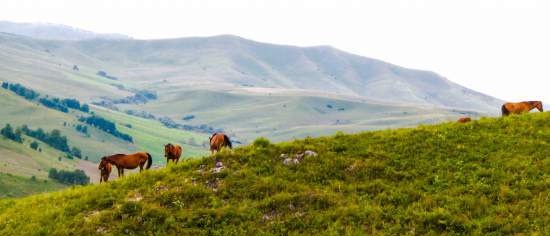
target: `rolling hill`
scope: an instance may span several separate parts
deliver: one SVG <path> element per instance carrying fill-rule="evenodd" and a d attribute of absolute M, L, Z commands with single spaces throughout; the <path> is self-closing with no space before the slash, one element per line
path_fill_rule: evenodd
<path fill-rule="evenodd" d="M 74 110 L 66 113 L 48 108 L 36 102 L 28 100 L 0 87 L 0 107 L 0 129 L 9 124 L 15 128 L 27 125 L 32 129 L 40 128 L 48 132 L 55 129 L 59 130 L 63 136 L 67 137 L 69 146 L 79 148 L 82 152 L 82 160 L 66 158 L 67 154 L 58 150 L 39 140 L 25 135 L 23 143 L 17 143 L 0 135 L 0 174 L 0 188 L 3 192 L 0 197 L 11 196 L 19 196 L 31 193 L 68 187 L 54 182 L 48 178 L 48 171 L 52 168 L 60 170 L 70 170 L 83 169 L 93 183 L 100 181 L 96 162 L 103 156 L 115 153 L 129 153 L 144 150 L 153 154 L 155 166 L 164 166 L 164 160 L 163 145 L 167 143 L 181 143 L 184 147 L 184 157 L 204 155 L 208 149 L 200 145 L 206 141 L 207 136 L 203 134 L 165 128 L 160 122 L 148 120 L 99 107 L 92 106 L 93 113 L 104 117 L 116 123 L 119 130 L 134 137 L 134 143 L 129 143 L 99 129 L 79 121 L 79 117 L 84 116 L 82 112 Z M 84 134 L 76 129 L 76 125 L 86 125 L 89 130 Z M 40 151 L 32 149 L 29 144 L 34 141 L 39 143 Z M 33 176 L 37 181 L 29 181 Z M 189 144 L 191 140 L 197 144 Z"/>
<path fill-rule="evenodd" d="M 86 102 L 108 102 L 130 96 L 141 90 L 154 91 L 159 99 L 141 103 L 114 104 L 108 107 L 150 113 L 157 117 L 166 117 L 180 125 L 207 126 L 224 130 L 246 143 L 258 136 L 267 136 L 280 140 L 328 134 L 337 130 L 352 131 L 368 130 L 391 127 L 399 127 L 452 120 L 464 115 L 479 117 L 497 114 L 502 101 L 458 85 L 432 72 L 408 69 L 378 60 L 355 55 L 325 46 L 303 48 L 299 47 L 261 43 L 229 35 L 209 37 L 150 40 L 116 39 L 58 40 L 46 40 L 15 35 L 0 32 L 0 79 L 19 83 L 49 94 L 77 98 Z M 331 104 L 343 104 L 347 106 L 337 114 L 325 111 Z M 188 122 L 181 119 L 189 115 L 196 116 L 194 120 Z M 293 121 L 287 124 L 281 125 L 282 120 Z M 243 122 L 251 118 L 255 119 L 251 123 Z M 109 77 L 97 75 L 100 71 Z"/>
<path fill-rule="evenodd" d="M 106 184 L 82 187 L 18 199 L 0 200 L 0 235 L 57 235 L 100 235 L 104 234 L 157 235 L 282 235 L 316 234 L 323 235 L 403 234 L 442 235 L 481 235 L 520 234 L 545 235 L 550 229 L 549 181 L 550 165 L 550 112 L 502 118 L 486 118 L 466 124 L 451 123 L 413 128 L 388 130 L 347 135 L 340 133 L 330 137 L 312 138 L 274 144 L 263 138 L 255 140 L 252 145 L 221 153 L 216 156 L 223 162 L 225 168 L 216 170 L 213 158 L 191 159 L 161 170 L 155 170 L 129 176 Z M 306 150 L 313 150 L 319 154 L 306 156 L 297 163 L 285 163 L 281 154 L 287 154 L 291 157 Z"/>

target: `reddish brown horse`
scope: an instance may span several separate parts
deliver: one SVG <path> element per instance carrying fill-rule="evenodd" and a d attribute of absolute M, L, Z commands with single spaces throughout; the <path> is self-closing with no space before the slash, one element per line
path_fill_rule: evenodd
<path fill-rule="evenodd" d="M 103 182 L 108 182 L 109 177 L 112 170 L 112 165 L 109 163 L 107 162 L 102 165 L 101 166 L 101 162 L 99 166 L 100 174 L 100 183 Z"/>
<path fill-rule="evenodd" d="M 512 103 L 507 103 L 503 104 L 501 108 L 502 110 L 502 114 L 503 116 L 507 116 L 511 114 L 519 114 L 528 112 L 535 108 L 536 108 L 541 112 L 543 112 L 543 105 L 541 101 L 524 101 L 526 102 Z"/>
<path fill-rule="evenodd" d="M 232 143 L 227 135 L 226 135 L 222 133 L 214 133 L 210 138 L 210 149 L 213 155 L 215 151 L 219 151 L 224 147 L 229 147 L 231 150 L 232 146 Z"/>
<path fill-rule="evenodd" d="M 166 164 L 168 165 L 169 160 L 171 160 L 176 163 L 178 163 L 178 162 L 183 150 L 181 146 L 177 144 L 170 144 L 170 143 L 165 145 L 165 156 L 167 159 Z"/>
<path fill-rule="evenodd" d="M 471 122 L 471 118 L 469 117 L 461 117 L 463 118 L 459 118 L 457 122 L 460 123 L 466 123 Z"/>
<path fill-rule="evenodd" d="M 132 154 L 117 154 L 109 156 L 102 157 L 101 161 L 99 165 L 100 169 L 108 164 L 108 163 L 116 166 L 118 171 L 118 176 L 120 177 L 124 175 L 124 169 L 134 169 L 140 166 L 140 172 L 142 171 L 145 164 L 147 163 L 146 169 L 150 168 L 152 164 L 152 158 L 150 154 L 145 152 L 139 152 Z"/>

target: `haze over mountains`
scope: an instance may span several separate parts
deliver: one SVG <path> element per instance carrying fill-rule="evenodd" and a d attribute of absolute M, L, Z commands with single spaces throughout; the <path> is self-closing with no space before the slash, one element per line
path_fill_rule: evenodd
<path fill-rule="evenodd" d="M 45 23 L 19 23 L 4 21 L 0 21 L 0 32 L 4 32 L 14 34 L 36 38 L 40 39 L 55 40 L 80 40 L 97 38 L 112 39 L 129 39 L 130 37 L 120 34 L 100 34 L 64 25 Z"/>
<path fill-rule="evenodd" d="M 139 40 L 101 35 L 64 26 L 35 24 L 16 25 L 3 22 L 0 30 L 10 34 L 0 34 L 0 70 L 0 79 L 20 83 L 59 96 L 74 97 L 90 102 L 98 102 L 130 96 L 137 90 L 148 90 L 158 93 L 158 99 L 143 104 L 125 103 L 110 106 L 121 111 L 136 110 L 167 118 L 178 125 L 199 126 L 204 125 L 224 130 L 245 141 L 261 136 L 282 140 L 297 137 L 332 133 L 338 130 L 349 131 L 404 126 L 450 120 L 465 115 L 492 115 L 498 113 L 501 101 L 456 84 L 433 72 L 409 69 L 381 61 L 344 52 L 328 46 L 300 47 L 262 43 L 230 35 L 173 39 Z M 100 70 L 117 79 L 112 80 L 96 75 Z M 72 70 L 76 64 L 79 70 Z M 182 117 L 194 117 L 187 120 Z"/>

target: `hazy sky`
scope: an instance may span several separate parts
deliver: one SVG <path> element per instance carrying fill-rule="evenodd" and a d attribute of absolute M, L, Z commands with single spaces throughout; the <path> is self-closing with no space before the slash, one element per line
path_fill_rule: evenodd
<path fill-rule="evenodd" d="M 0 5 L 0 19 L 18 22 L 47 22 L 64 24 L 102 33 L 120 33 L 143 39 L 232 34 L 259 41 L 303 46 L 330 45 L 356 54 L 384 60 L 401 66 L 434 71 L 462 85 L 507 100 L 543 100 L 550 103 L 550 1 L 544 0 L 386 0 L 373 1 L 361 0 L 280 0 L 193 0 L 183 1 L 152 0 L 130 1 L 100 0 L 60 0 L 42 1 L 20 0 L 1 0 Z"/>

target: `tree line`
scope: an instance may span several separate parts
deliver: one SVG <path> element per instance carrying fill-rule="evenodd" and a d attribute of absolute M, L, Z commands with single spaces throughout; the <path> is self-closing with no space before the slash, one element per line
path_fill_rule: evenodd
<path fill-rule="evenodd" d="M 89 183 L 90 182 L 90 178 L 81 170 L 70 171 L 62 170 L 58 170 L 54 168 L 52 168 L 49 172 L 48 177 L 57 181 L 64 184 L 73 185 L 84 185 Z"/>
<path fill-rule="evenodd" d="M 43 105 L 49 108 L 54 109 L 66 113 L 71 109 L 79 110 L 88 114 L 89 110 L 89 104 L 81 104 L 77 99 L 67 98 L 63 99 L 52 97 L 47 96 L 39 98 L 41 94 L 20 84 L 16 84 L 10 83 L 4 81 L 1 86 L 5 89 L 12 91 L 18 95 L 23 97 L 28 100 L 34 100 L 38 98 L 38 102 Z"/>
<path fill-rule="evenodd" d="M 123 133 L 120 132 L 117 128 L 115 123 L 104 118 L 96 115 L 94 113 L 94 115 L 87 117 L 81 117 L 78 121 L 86 123 L 97 128 L 123 140 L 133 143 L 133 137 L 127 134 Z"/>
<path fill-rule="evenodd" d="M 82 153 L 80 149 L 76 147 L 71 147 L 69 146 L 67 137 L 62 135 L 59 130 L 55 129 L 50 132 L 46 132 L 41 128 L 34 130 L 30 129 L 27 125 L 24 125 L 15 129 L 8 123 L 0 130 L 0 134 L 5 137 L 16 142 L 23 143 L 23 134 L 41 141 L 53 148 L 66 153 L 70 155 L 71 159 L 73 156 L 82 159 Z M 38 143 L 34 142 L 30 144 L 32 149 L 38 150 Z"/>

